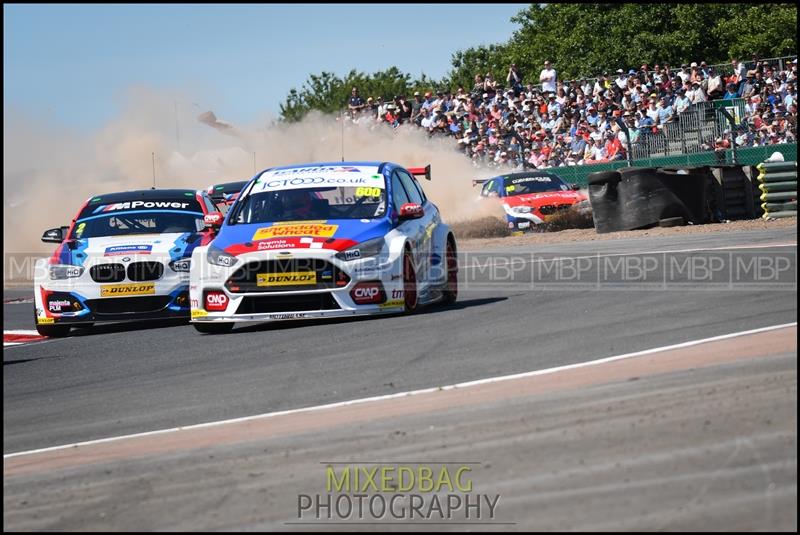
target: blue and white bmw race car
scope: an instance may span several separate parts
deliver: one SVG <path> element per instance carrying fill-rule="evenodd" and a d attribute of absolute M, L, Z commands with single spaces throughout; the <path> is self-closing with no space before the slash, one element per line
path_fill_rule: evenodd
<path fill-rule="evenodd" d="M 189 318 L 189 264 L 193 248 L 210 241 L 223 218 L 205 191 L 156 189 L 98 195 L 87 200 L 70 225 L 47 230 L 41 240 L 59 244 L 52 257 L 36 262 L 34 295 L 36 327 L 39 333 L 46 336 L 67 336 L 72 326 L 88 326 L 96 322 L 177 317 Z"/>
<path fill-rule="evenodd" d="M 426 196 L 414 175 L 430 175 L 430 167 L 410 170 L 389 162 L 346 162 L 309 164 L 272 168 L 259 173 L 249 182 L 227 214 L 215 239 L 209 245 L 194 248 L 190 276 L 191 321 L 199 332 L 216 333 L 229 331 L 235 323 L 408 312 L 428 303 L 456 301 L 457 291 L 456 241 L 450 227 L 442 222 L 438 209 Z"/>

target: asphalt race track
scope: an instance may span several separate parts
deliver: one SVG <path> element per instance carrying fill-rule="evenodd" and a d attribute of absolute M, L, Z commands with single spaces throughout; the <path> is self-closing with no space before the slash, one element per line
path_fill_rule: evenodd
<path fill-rule="evenodd" d="M 653 238 L 636 238 L 461 253 L 460 296 L 454 306 L 429 308 L 410 316 L 238 326 L 229 336 L 200 335 L 187 324 L 112 324 L 73 333 L 72 337 L 4 348 L 4 454 L 440 386 L 567 365 L 764 327 L 797 322 L 797 227 L 767 231 L 729 232 Z M 287 529 L 300 483 L 323 461 L 352 452 L 356 459 L 473 459 L 495 475 L 482 479 L 502 487 L 510 529 L 796 529 L 797 334 L 793 350 L 691 372 L 679 371 L 644 380 L 548 394 L 537 401 L 513 400 L 370 424 L 344 426 L 327 433 L 275 438 L 257 445 L 217 447 L 212 454 L 170 453 L 155 458 L 4 477 L 4 529 Z M 6 302 L 29 295 L 30 289 L 4 290 L 4 330 L 33 329 L 31 304 Z M 636 429 L 637 463 L 625 464 L 633 453 L 612 439 Z M 767 466 L 768 507 L 759 482 L 746 492 L 731 483 L 762 477 Z M 686 485 L 690 494 L 674 492 L 667 479 L 651 477 L 654 465 Z M 751 419 L 721 425 L 716 421 L 732 412 Z M 586 502 L 584 515 L 565 505 Z M 473 418 L 481 432 L 466 424 Z M 427 432 L 439 426 L 446 434 Z"/>

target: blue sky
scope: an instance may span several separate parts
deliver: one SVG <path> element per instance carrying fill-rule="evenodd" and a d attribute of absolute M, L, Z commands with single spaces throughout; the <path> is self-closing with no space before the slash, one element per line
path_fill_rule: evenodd
<path fill-rule="evenodd" d="M 330 71 L 342 76 L 354 68 L 368 74 L 394 65 L 404 72 L 438 78 L 449 72 L 451 55 L 458 49 L 507 41 L 518 26 L 509 21 L 525 4 L 365 4 L 171 5 L 24 5 L 4 4 L 4 109 L 14 109 L 82 130 L 97 128 L 117 114 L 127 89 L 137 85 L 180 94 L 230 122 L 252 122 L 255 114 L 277 113 L 291 87 L 300 87 L 309 74 Z"/>

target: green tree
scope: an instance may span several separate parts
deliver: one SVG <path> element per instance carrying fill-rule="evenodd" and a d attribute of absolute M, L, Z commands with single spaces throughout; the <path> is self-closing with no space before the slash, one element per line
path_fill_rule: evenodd
<path fill-rule="evenodd" d="M 729 62 L 732 57 L 773 57 L 796 53 L 797 28 L 797 7 L 792 4 L 754 5 L 746 4 L 533 4 L 510 20 L 520 25 L 507 44 L 513 58 L 536 84 L 545 58 L 553 61 L 561 79 L 595 75 L 604 70 L 637 68 L 643 63 L 668 63 L 674 66 L 686 62 L 705 60 L 710 64 Z"/>
<path fill-rule="evenodd" d="M 748 58 L 755 54 L 763 58 L 797 55 L 797 8 L 795 4 L 765 4 L 763 5 L 746 5 L 732 12 L 728 17 L 719 21 L 714 30 L 714 34 L 729 57 Z"/>
<path fill-rule="evenodd" d="M 497 80 L 504 84 L 512 56 L 508 52 L 506 45 L 490 45 L 471 48 L 461 51 L 456 51 L 453 55 L 451 61 L 453 69 L 447 78 L 448 86 L 463 86 L 468 93 L 474 85 L 474 77 L 477 73 L 484 76 L 489 72 Z"/>
<path fill-rule="evenodd" d="M 475 75 L 490 73 L 504 85 L 510 64 L 516 62 L 526 82 L 537 83 L 545 59 L 552 61 L 560 80 L 584 76 L 593 77 L 605 70 L 636 69 L 642 64 L 668 63 L 673 66 L 703 60 L 711 64 L 728 64 L 732 58 L 773 57 L 797 55 L 797 7 L 793 4 L 669 4 L 647 3 L 610 4 L 530 4 L 510 20 L 518 26 L 507 42 L 456 50 L 451 57 L 452 70 L 441 80 L 428 79 L 423 73 L 417 80 L 393 67 L 368 75 L 354 70 L 342 79 L 328 72 L 310 76 L 300 90 L 292 89 L 280 109 L 283 121 L 297 121 L 312 109 L 333 113 L 344 108 L 352 86 L 358 87 L 362 96 L 380 96 L 391 99 L 394 95 L 462 86 L 469 92 L 473 87 Z"/>
<path fill-rule="evenodd" d="M 345 108 L 353 87 L 358 88 L 360 96 L 366 100 L 370 96 L 376 98 L 381 97 L 385 100 L 391 100 L 396 96 L 403 95 L 410 97 L 414 91 L 422 91 L 434 90 L 444 86 L 442 81 L 433 80 L 423 75 L 417 80 L 412 80 L 410 74 L 402 72 L 395 66 L 369 75 L 352 70 L 342 79 L 332 73 L 324 72 L 318 75 L 311 74 L 300 90 L 292 88 L 284 103 L 280 104 L 281 119 L 286 122 L 300 121 L 309 111 L 316 110 L 333 114 L 338 113 Z"/>

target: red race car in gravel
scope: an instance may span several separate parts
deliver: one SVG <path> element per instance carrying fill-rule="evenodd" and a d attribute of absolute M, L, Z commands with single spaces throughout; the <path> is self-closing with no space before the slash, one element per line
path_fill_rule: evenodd
<path fill-rule="evenodd" d="M 587 195 L 580 191 L 577 184 L 568 185 L 555 174 L 543 171 L 532 171 L 505 174 L 484 180 L 473 180 L 473 186 L 482 183 L 481 198 L 496 197 L 501 201 L 507 218 L 509 228 L 513 231 L 523 231 L 529 229 L 534 225 L 545 223 L 552 216 L 562 211 L 572 209 L 590 209 Z"/>

